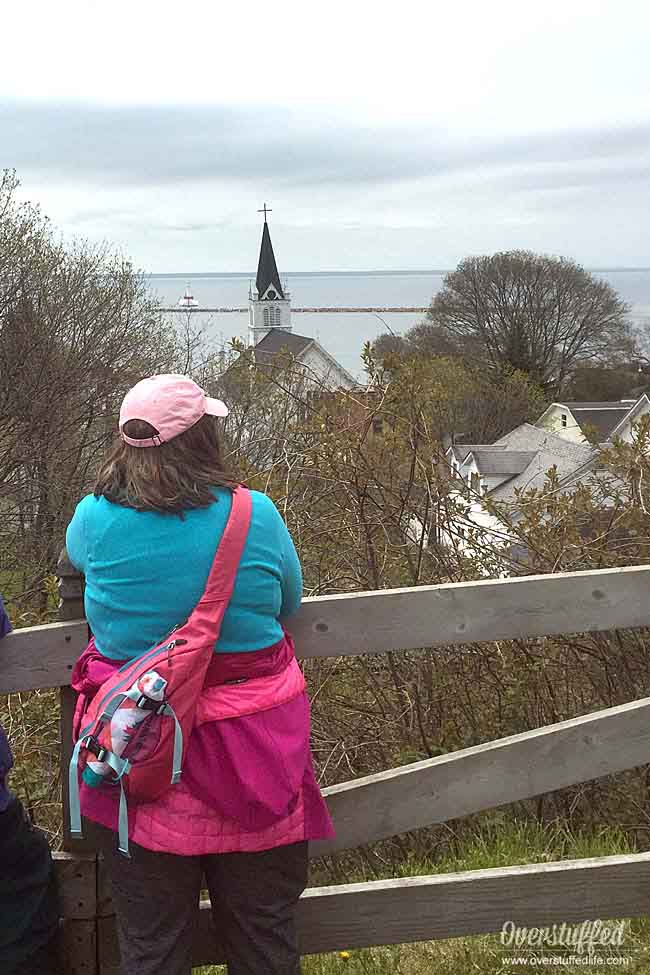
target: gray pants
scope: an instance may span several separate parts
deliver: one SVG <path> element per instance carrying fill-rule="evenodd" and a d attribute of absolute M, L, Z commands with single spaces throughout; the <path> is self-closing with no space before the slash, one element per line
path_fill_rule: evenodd
<path fill-rule="evenodd" d="M 231 853 L 192 857 L 151 852 L 132 843 L 130 861 L 116 852 L 115 834 L 102 831 L 107 837 L 103 846 L 116 911 L 122 975 L 189 975 L 202 878 L 205 874 L 212 904 L 212 914 L 218 941 L 223 948 L 228 966 L 228 975 L 299 975 L 300 963 L 294 924 L 295 905 L 307 882 L 307 842 L 300 842 L 256 853 Z"/>

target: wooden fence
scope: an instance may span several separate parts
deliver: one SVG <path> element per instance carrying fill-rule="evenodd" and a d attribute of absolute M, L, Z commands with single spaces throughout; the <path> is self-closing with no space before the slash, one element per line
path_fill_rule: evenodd
<path fill-rule="evenodd" d="M 506 920 L 525 926 L 650 914 L 650 852 L 307 889 L 298 905 L 299 942 L 303 953 L 418 941 L 499 931 Z M 307 598 L 292 625 L 300 657 L 341 656 L 519 638 L 650 626 L 650 565 L 625 568 Z M 650 697 L 334 786 L 323 790 L 336 825 L 336 840 L 311 843 L 311 857 L 318 856 L 538 795 L 646 763 L 650 757 Z M 17 631 L 3 641 L 0 693 L 58 686 L 61 696 L 62 770 L 68 765 L 72 700 L 70 672 L 87 639 L 79 577 L 64 560 L 60 564 L 61 622 Z M 81 844 L 66 838 L 65 852 L 57 855 L 67 973 L 117 975 L 119 969 L 112 909 L 100 858 L 93 850 L 92 837 Z M 195 948 L 195 965 L 217 963 L 223 958 L 209 923 L 208 902 L 201 904 L 201 920 Z"/>

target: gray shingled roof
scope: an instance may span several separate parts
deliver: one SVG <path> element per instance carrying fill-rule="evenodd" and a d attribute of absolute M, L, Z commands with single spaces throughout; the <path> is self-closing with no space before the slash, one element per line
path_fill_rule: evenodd
<path fill-rule="evenodd" d="M 583 455 L 591 453 L 591 448 L 587 445 L 576 443 L 548 430 L 529 423 L 523 423 L 495 442 L 509 450 L 547 450 L 564 457 L 579 464 L 583 462 Z"/>
<path fill-rule="evenodd" d="M 631 411 L 638 401 L 638 399 L 619 400 L 603 401 L 599 403 L 591 403 L 583 402 L 579 403 L 569 402 L 563 403 L 557 402 L 552 405 L 570 411 L 583 433 L 588 427 L 592 427 L 598 434 L 598 438 L 601 443 L 609 438 L 612 431 Z"/>
<path fill-rule="evenodd" d="M 571 412 L 580 426 L 583 433 L 587 432 L 587 428 L 592 428 L 596 430 L 600 442 L 607 440 L 613 430 L 630 412 L 630 407 L 625 407 L 618 409 L 591 409 L 572 407 Z"/>
<path fill-rule="evenodd" d="M 264 358 L 285 351 L 297 357 L 310 345 L 314 342 L 314 338 L 296 334 L 274 326 L 254 348 L 255 359 Z"/>
<path fill-rule="evenodd" d="M 487 475 L 491 474 L 513 476 L 522 473 L 536 456 L 537 451 L 512 451 L 503 449 L 501 450 L 474 450 L 472 454 L 480 473 Z"/>
<path fill-rule="evenodd" d="M 491 492 L 491 496 L 503 500 L 514 500 L 515 488 L 540 487 L 544 483 L 547 471 L 555 465 L 560 477 L 566 476 L 587 462 L 594 455 L 594 448 L 588 445 L 575 443 L 544 429 L 525 422 L 498 441 L 509 451 L 525 451 L 534 452 L 534 458 L 525 470 Z"/>
<path fill-rule="evenodd" d="M 592 402 L 557 401 L 548 408 L 543 415 L 547 414 L 552 407 L 558 407 L 571 413 L 584 434 L 588 426 L 596 431 L 599 441 L 603 442 L 607 440 L 617 425 L 632 411 L 638 400 L 630 399 L 626 400 Z"/>
<path fill-rule="evenodd" d="M 477 450 L 488 451 L 495 450 L 500 451 L 505 449 L 503 445 L 495 444 L 453 444 L 452 449 L 454 457 L 462 464 L 470 453 Z"/>
<path fill-rule="evenodd" d="M 637 401 L 637 399 L 626 400 L 593 402 L 557 402 L 555 405 L 566 407 L 573 412 L 574 409 L 581 410 L 594 410 L 618 409 L 627 408 L 629 410 Z"/>

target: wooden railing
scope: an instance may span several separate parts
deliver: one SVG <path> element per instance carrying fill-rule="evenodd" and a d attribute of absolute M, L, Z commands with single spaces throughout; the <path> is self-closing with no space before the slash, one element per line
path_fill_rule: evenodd
<path fill-rule="evenodd" d="M 298 921 L 301 952 L 305 953 L 495 932 L 507 921 L 528 926 L 650 914 L 650 853 L 643 853 L 307 889 L 299 902 Z M 311 843 L 312 858 L 538 795 L 646 763 L 650 758 L 650 697 L 348 782 L 323 790 L 336 826 L 336 840 Z M 300 657 L 322 657 L 448 646 L 497 640 L 650 626 L 650 566 L 635 567 L 308 598 L 291 625 Z M 60 565 L 62 622 L 17 631 L 3 641 L 0 693 L 47 687 L 61 688 L 62 770 L 69 758 L 72 694 L 69 684 L 73 663 L 87 642 L 87 626 L 82 617 L 81 580 L 64 560 Z M 66 837 L 65 852 L 56 856 L 61 890 L 67 972 L 115 975 L 119 971 L 112 909 L 101 862 L 89 840 L 82 847 Z M 194 964 L 218 963 L 223 957 L 209 923 L 209 903 L 202 904 Z"/>

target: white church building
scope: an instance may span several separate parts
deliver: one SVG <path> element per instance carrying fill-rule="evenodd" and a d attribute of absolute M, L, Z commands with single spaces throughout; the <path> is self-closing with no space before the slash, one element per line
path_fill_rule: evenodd
<path fill-rule="evenodd" d="M 286 352 L 305 368 L 305 376 L 332 389 L 349 389 L 358 385 L 353 376 L 327 352 L 317 339 L 299 334 L 293 331 L 290 294 L 281 281 L 278 271 L 267 220 L 267 209 L 265 205 L 264 210 L 264 220 L 255 286 L 249 289 L 249 308 L 248 347 L 254 347 L 255 361 L 261 365 L 272 357 L 282 352 Z"/>

